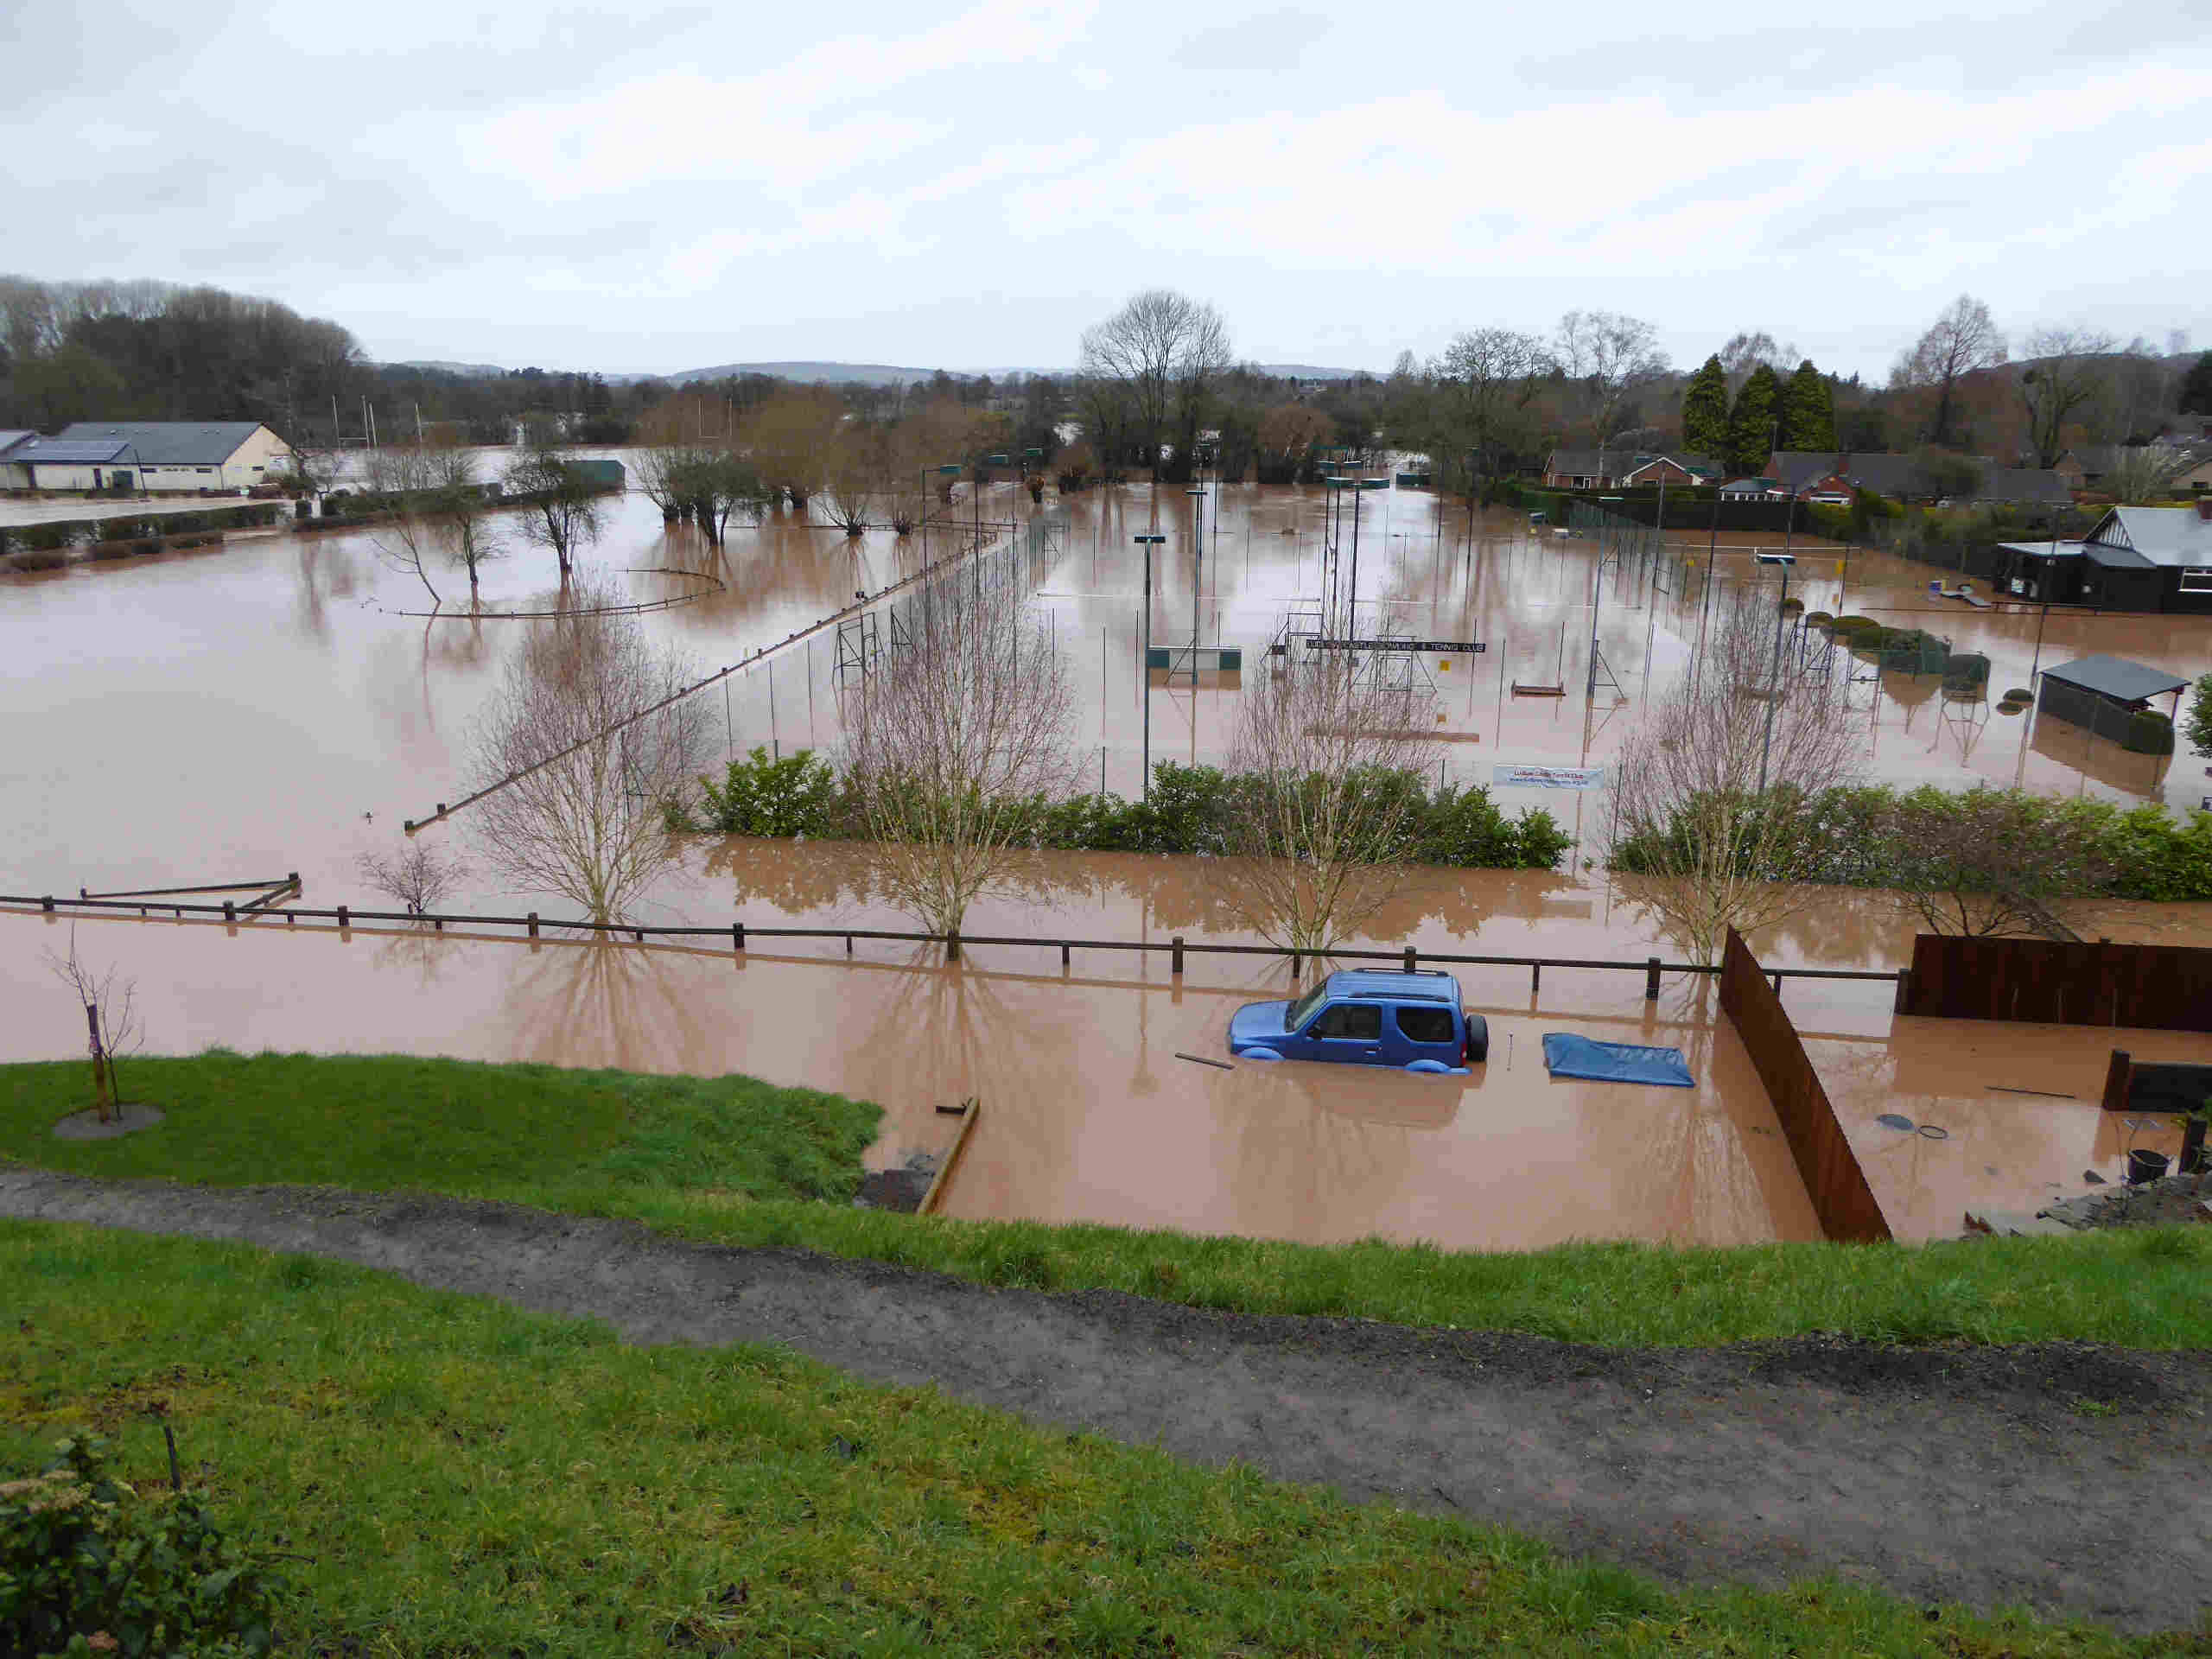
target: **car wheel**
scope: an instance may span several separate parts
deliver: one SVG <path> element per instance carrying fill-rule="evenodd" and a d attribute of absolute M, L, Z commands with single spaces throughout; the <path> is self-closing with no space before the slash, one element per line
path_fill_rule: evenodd
<path fill-rule="evenodd" d="M 1486 1062 L 1489 1038 L 1486 1020 L 1483 1016 L 1467 1013 L 1464 1017 L 1467 1026 L 1466 1061 L 1471 1065 L 1483 1064 Z"/>

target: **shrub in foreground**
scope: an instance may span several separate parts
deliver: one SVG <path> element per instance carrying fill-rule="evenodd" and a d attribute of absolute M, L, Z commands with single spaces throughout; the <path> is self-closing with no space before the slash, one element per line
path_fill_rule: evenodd
<path fill-rule="evenodd" d="M 200 1501 L 186 1491 L 141 1496 L 103 1468 L 106 1442 L 93 1437 L 60 1440 L 55 1459 L 38 1477 L 0 1482 L 0 1652 L 31 1656 L 118 1654 L 124 1659 L 187 1653 L 211 1659 L 266 1653 L 272 1648 L 271 1608 L 280 1586 L 224 1536 Z"/>

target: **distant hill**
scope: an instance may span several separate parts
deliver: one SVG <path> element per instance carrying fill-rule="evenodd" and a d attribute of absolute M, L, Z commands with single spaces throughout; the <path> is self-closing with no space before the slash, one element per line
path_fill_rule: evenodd
<path fill-rule="evenodd" d="M 609 385 L 625 385 L 657 378 L 675 384 L 720 380 L 750 374 L 766 375 L 794 382 L 829 385 L 907 385 L 931 379 L 936 369 L 824 360 L 783 360 L 732 363 L 688 370 L 659 376 L 626 372 L 603 374 Z M 440 372 L 470 378 L 501 378 L 511 372 L 499 365 L 444 360 L 407 360 L 382 366 Z M 1302 364 L 1268 364 L 1257 365 L 1265 374 L 1302 380 L 1343 380 L 1365 372 Z M 947 370 L 956 375 L 990 374 L 994 378 L 1034 375 L 1067 375 L 1073 371 L 1065 368 L 1008 368 Z"/>
<path fill-rule="evenodd" d="M 502 378 L 510 371 L 498 365 L 439 360 L 407 360 L 381 365 L 378 366 L 440 372 L 466 378 Z"/>

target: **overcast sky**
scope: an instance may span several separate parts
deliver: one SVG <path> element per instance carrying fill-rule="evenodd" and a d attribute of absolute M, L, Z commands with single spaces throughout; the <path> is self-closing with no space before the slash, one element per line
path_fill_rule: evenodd
<path fill-rule="evenodd" d="M 1982 297 L 2012 336 L 2056 321 L 2212 346 L 2212 0 L 2154 0 L 2109 8 L 1993 3 L 1938 18 L 1917 1 L 1861 0 L 1801 25 L 1628 5 L 1261 8 L 987 0 L 956 15 L 874 4 L 707 5 L 635 14 L 403 0 L 353 8 L 14 3 L 0 17 L 9 96 L 0 115 L 0 267 L 44 278 L 154 276 L 266 295 L 351 327 L 369 355 L 638 372 L 798 357 L 963 368 L 1071 365 L 1080 331 L 1141 287 L 1168 285 L 1217 304 L 1243 357 L 1378 369 L 1485 323 L 1545 331 L 1570 307 L 1647 316 L 1677 363 L 1694 364 L 1736 330 L 1763 328 L 1835 369 L 1875 375 L 1960 291 Z"/>

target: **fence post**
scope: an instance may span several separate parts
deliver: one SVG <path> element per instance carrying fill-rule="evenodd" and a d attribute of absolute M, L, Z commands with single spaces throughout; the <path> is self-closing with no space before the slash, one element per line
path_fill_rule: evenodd
<path fill-rule="evenodd" d="M 1531 963 L 1531 995 L 1534 999 L 1540 992 L 1541 963 Z"/>
<path fill-rule="evenodd" d="M 742 952 L 746 948 L 746 930 L 741 921 L 733 922 L 731 931 L 733 939 L 734 950 Z"/>
<path fill-rule="evenodd" d="M 1402 961 L 1403 971 L 1409 974 L 1416 971 L 1417 953 L 1415 948 L 1409 945 L 1404 948 Z"/>
<path fill-rule="evenodd" d="M 1906 1014 L 1911 996 L 1912 976 L 1910 967 L 1897 970 L 1896 993 L 1893 1003 L 1893 1013 Z"/>
<path fill-rule="evenodd" d="M 1062 942 L 1059 948 L 1064 970 L 1069 968 L 1071 964 L 1070 947 L 1067 943 Z"/>
<path fill-rule="evenodd" d="M 54 913 L 55 907 L 55 900 L 50 896 L 46 896 L 41 899 L 41 911 L 46 913 Z"/>
<path fill-rule="evenodd" d="M 946 959 L 948 963 L 957 962 L 960 958 L 960 936 L 957 930 L 948 932 L 946 937 L 947 949 Z"/>
<path fill-rule="evenodd" d="M 234 923 L 236 919 L 236 912 L 234 902 L 226 899 L 222 905 L 223 914 L 226 924 Z"/>
<path fill-rule="evenodd" d="M 1660 994 L 1661 959 L 1655 956 L 1647 958 L 1644 996 L 1646 1001 L 1656 1001 Z"/>
<path fill-rule="evenodd" d="M 1178 935 L 1172 938 L 1171 973 L 1174 976 L 1180 976 L 1184 971 L 1184 936 Z"/>
<path fill-rule="evenodd" d="M 343 931 L 350 926 L 349 916 L 349 907 L 343 903 L 336 907 L 336 914 L 339 927 Z"/>
<path fill-rule="evenodd" d="M 538 912 L 533 912 L 528 913 L 526 919 L 528 937 L 533 939 L 537 938 L 540 933 L 540 920 Z"/>
<path fill-rule="evenodd" d="M 1291 981 L 1294 983 L 1300 982 L 1301 960 L 1299 951 L 1294 950 L 1289 952 Z"/>

